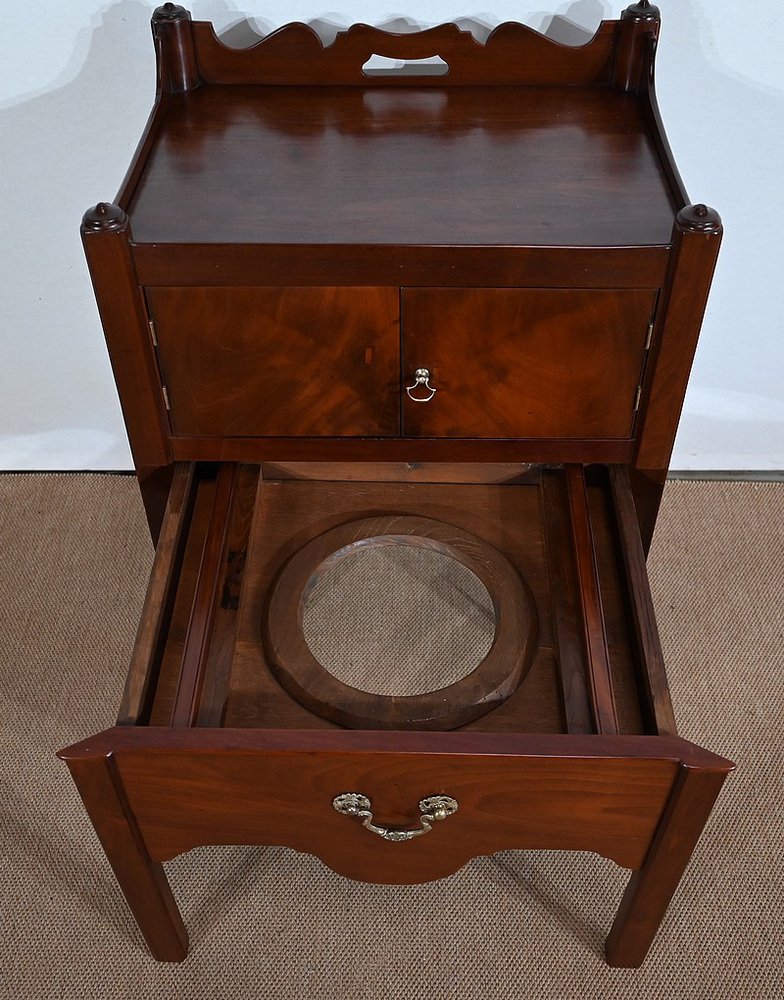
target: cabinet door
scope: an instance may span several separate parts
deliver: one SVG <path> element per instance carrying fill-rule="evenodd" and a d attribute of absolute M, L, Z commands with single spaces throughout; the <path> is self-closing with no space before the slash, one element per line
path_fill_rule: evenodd
<path fill-rule="evenodd" d="M 653 290 L 469 289 L 427 288 L 403 290 L 403 386 L 413 386 L 417 369 L 427 369 L 435 393 L 429 401 L 414 402 L 404 391 L 403 431 L 406 436 L 476 437 L 628 438 L 631 434 L 655 295 Z M 429 394 L 421 389 L 411 392 L 424 400 Z"/>
<path fill-rule="evenodd" d="M 399 431 L 399 289 L 372 287 L 247 287 L 148 287 L 147 296 L 156 331 L 161 378 L 167 390 L 173 433 L 183 436 L 289 436 L 396 435 Z"/>

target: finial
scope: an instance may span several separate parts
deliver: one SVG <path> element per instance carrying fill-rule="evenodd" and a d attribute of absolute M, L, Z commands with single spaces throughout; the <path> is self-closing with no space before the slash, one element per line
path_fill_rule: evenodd
<path fill-rule="evenodd" d="M 712 208 L 702 203 L 687 205 L 680 209 L 676 218 L 677 225 L 683 230 L 687 231 L 709 233 L 719 233 L 722 229 L 722 223 L 719 214 Z"/>
<path fill-rule="evenodd" d="M 660 9 L 649 1 L 651 0 L 638 0 L 623 11 L 621 17 L 623 19 L 650 20 L 660 21 Z"/>
<path fill-rule="evenodd" d="M 171 2 L 167 2 L 154 10 L 152 17 L 152 21 L 169 21 L 182 19 L 189 20 L 191 16 L 189 11 L 180 5 Z"/>
<path fill-rule="evenodd" d="M 119 206 L 109 203 L 101 202 L 84 214 L 82 221 L 82 231 L 87 232 L 94 232 L 118 230 L 123 228 L 127 221 L 127 215 Z"/>

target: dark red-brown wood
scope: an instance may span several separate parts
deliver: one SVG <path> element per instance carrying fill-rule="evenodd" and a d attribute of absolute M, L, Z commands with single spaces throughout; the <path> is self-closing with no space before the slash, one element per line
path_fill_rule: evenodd
<path fill-rule="evenodd" d="M 345 84 L 364 87 L 370 79 L 375 86 L 435 85 L 446 86 L 519 84 L 540 86 L 552 83 L 589 85 L 608 82 L 613 62 L 617 22 L 602 22 L 592 40 L 579 48 L 559 44 L 523 24 L 507 22 L 495 28 L 484 44 L 476 41 L 470 32 L 450 24 L 405 34 L 386 32 L 362 23 L 338 33 L 333 43 L 325 47 L 314 29 L 300 22 L 280 28 L 251 47 L 238 51 L 223 45 L 208 22 L 194 22 L 192 35 L 201 77 L 212 84 Z M 405 76 L 367 76 L 361 69 L 373 53 L 407 61 L 439 56 L 447 62 L 450 71 L 435 81 L 425 76 L 413 80 Z"/>
<path fill-rule="evenodd" d="M 247 50 L 231 50 L 177 4 L 167 3 L 152 16 L 159 77 L 155 106 L 114 204 L 101 203 L 83 217 L 83 236 L 147 514 L 158 551 L 117 728 L 62 752 L 151 951 L 162 960 L 183 959 L 188 941 L 159 862 L 202 843 L 280 843 L 318 855 L 339 872 L 373 881 L 414 882 L 449 874 L 478 853 L 529 847 L 595 850 L 635 870 L 606 947 L 611 965 L 641 963 L 730 764 L 667 734 L 675 731 L 644 565 L 721 234 L 717 213 L 688 201 L 657 108 L 654 75 L 659 10 L 639 0 L 583 47 L 562 46 L 520 25 L 501 25 L 483 45 L 453 24 L 399 36 L 358 24 L 325 46 L 307 25 L 289 25 Z M 261 632 L 270 589 L 287 560 L 321 532 L 378 515 L 436 518 L 487 540 L 526 579 L 540 630 L 527 677 L 495 709 L 452 733 L 348 731 L 302 706 L 279 685 L 267 662 Z M 416 842 L 386 843 L 331 807 L 332 797 L 348 790 L 370 796 L 379 824 L 416 826 L 420 797 L 456 794 L 460 810 Z M 439 54 L 448 64 L 447 75 L 365 76 L 362 65 L 374 53 L 410 61 Z M 431 404 L 412 403 L 404 392 L 418 367 L 430 368 L 437 392 Z M 262 461 L 274 480 L 260 484 Z"/>
<path fill-rule="evenodd" d="M 136 243 L 304 245 L 323 248 L 335 245 L 618 247 L 668 245 L 671 239 L 673 200 L 648 139 L 645 116 L 637 98 L 608 87 L 495 87 L 490 102 L 481 87 L 382 90 L 374 85 L 367 89 L 339 87 L 207 87 L 168 97 L 166 119 L 128 209 Z M 184 167 L 190 161 L 212 165 L 208 170 Z"/>
<path fill-rule="evenodd" d="M 153 956 L 160 961 L 183 961 L 188 950 L 188 936 L 161 863 L 151 858 L 143 832 L 128 800 L 126 786 L 118 772 L 115 753 L 109 748 L 101 752 L 71 757 L 64 756 L 80 795 L 124 895 Z"/>
<path fill-rule="evenodd" d="M 618 247 L 510 246 L 431 246 L 372 244 L 287 245 L 243 243 L 239 244 L 138 244 L 134 244 L 134 260 L 139 281 L 146 286 L 285 285 L 296 273 L 298 286 L 340 284 L 381 286 L 399 283 L 405 286 L 596 288 L 658 288 L 665 280 L 670 254 L 670 246 Z"/>
<path fill-rule="evenodd" d="M 613 686 L 601 589 L 598 577 L 596 552 L 589 510 L 583 468 L 570 464 L 565 472 L 580 601 L 589 690 L 597 733 L 617 733 L 619 729 Z"/>
<path fill-rule="evenodd" d="M 136 282 L 128 238 L 128 217 L 118 206 L 100 203 L 83 216 L 81 231 L 83 243 L 98 304 L 136 468 L 145 470 L 167 465 L 171 460 L 168 425 L 143 297 Z"/>
<path fill-rule="evenodd" d="M 725 779 L 732 767 L 724 760 L 701 770 L 681 762 L 676 780 L 665 811 L 643 865 L 631 877 L 606 943 L 606 955 L 609 965 L 634 968 L 642 963 L 705 825 Z"/>
<path fill-rule="evenodd" d="M 677 729 L 666 677 L 664 662 L 645 564 L 645 558 L 627 468 L 623 466 L 609 466 L 609 479 L 620 538 L 620 551 L 624 560 L 627 595 L 632 611 L 630 618 L 636 641 L 640 682 L 644 697 L 644 705 L 652 730 L 663 735 L 676 735 Z"/>
<path fill-rule="evenodd" d="M 189 726 L 195 724 L 198 714 L 204 675 L 222 581 L 218 572 L 225 562 L 230 519 L 235 492 L 237 472 L 236 466 L 227 463 L 222 465 L 217 475 L 210 517 L 201 550 L 198 571 L 185 640 L 171 720 L 171 726 Z"/>
<path fill-rule="evenodd" d="M 280 843 L 317 854 L 338 871 L 373 882 L 417 882 L 453 872 L 473 855 L 515 846 L 596 850 L 629 868 L 642 866 L 684 760 L 723 775 L 732 767 L 728 762 L 679 739 L 665 741 L 649 737 L 530 737 L 448 733 L 276 732 L 218 731 L 121 729 L 108 732 L 60 753 L 68 761 L 91 759 L 111 745 L 128 797 L 152 858 L 163 861 L 203 843 Z M 334 795 L 357 790 L 379 802 L 389 823 L 408 823 L 419 798 L 429 794 L 453 794 L 462 804 L 460 823 L 446 824 L 431 835 L 405 845 L 382 842 L 331 809 Z"/>
<path fill-rule="evenodd" d="M 638 507 L 645 550 L 649 547 L 683 402 L 723 230 L 719 214 L 703 204 L 681 208 L 675 221 L 671 270 L 657 318 L 654 340 L 651 375 L 641 401 L 641 423 L 634 463 L 638 477 L 633 484 L 640 497 Z"/>
<path fill-rule="evenodd" d="M 185 551 L 196 489 L 194 467 L 190 463 L 176 466 L 163 522 L 163 529 L 157 543 L 155 560 L 152 570 L 117 721 L 119 725 L 134 725 L 148 723 L 155 691 L 155 687 L 169 634 L 169 629 Z"/>
<path fill-rule="evenodd" d="M 161 376 L 167 389 L 173 432 L 178 436 L 239 437 L 243 436 L 358 435 L 394 435 L 399 433 L 399 297 L 397 288 L 261 288 L 257 287 L 209 288 L 169 288 L 149 288 L 147 294 L 157 339 Z"/>
<path fill-rule="evenodd" d="M 547 470 L 541 474 L 542 505 L 547 552 L 549 591 L 558 655 L 558 671 L 568 732 L 576 734 L 595 732 L 589 690 L 589 676 L 582 623 L 582 603 L 574 547 L 571 543 L 572 531 L 572 518 L 566 481 L 561 471 Z"/>
<path fill-rule="evenodd" d="M 402 372 L 405 385 L 413 384 L 416 369 L 428 369 L 437 394 L 426 404 L 403 396 L 403 433 L 407 436 L 442 437 L 630 438 L 638 389 L 641 380 L 646 338 L 654 304 L 651 291 L 629 290 L 556 291 L 537 289 L 404 289 L 402 316 Z"/>

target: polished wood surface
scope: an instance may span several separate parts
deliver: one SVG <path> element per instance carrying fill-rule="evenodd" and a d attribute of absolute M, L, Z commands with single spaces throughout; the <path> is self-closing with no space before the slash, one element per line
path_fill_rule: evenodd
<path fill-rule="evenodd" d="M 537 482 L 539 474 L 537 467 L 526 463 L 426 463 L 409 462 L 387 463 L 382 462 L 360 463 L 344 462 L 340 463 L 318 462 L 309 463 L 286 462 L 282 463 L 268 463 L 263 466 L 263 476 L 269 480 L 295 480 L 379 482 L 482 483 L 525 482 Z"/>
<path fill-rule="evenodd" d="M 510 848 L 592 850 L 630 868 L 640 866 L 665 804 L 677 768 L 672 761 L 609 759 L 598 764 L 562 757 L 533 760 L 522 754 L 475 757 L 467 753 L 380 753 L 346 752 L 216 754 L 194 748 L 190 754 L 161 750 L 156 761 L 122 756 L 118 761 L 133 809 L 143 827 L 153 859 L 166 860 L 205 842 L 230 844 L 277 843 L 315 854 L 340 874 L 367 882 L 411 884 L 449 875 L 476 856 Z M 449 794 L 461 805 L 452 823 L 445 823 L 428 836 L 407 844 L 389 844 L 332 810 L 332 798 L 345 791 L 361 791 L 378 804 L 379 818 L 392 825 L 411 825 L 416 818 L 418 801 L 426 795 Z M 197 829 L 188 827 L 200 809 Z M 608 812 L 615 814 L 615 823 L 607 823 Z"/>
<path fill-rule="evenodd" d="M 595 731 L 589 694 L 582 626 L 581 597 L 573 544 L 564 544 L 571 537 L 572 521 L 566 481 L 560 471 L 549 469 L 541 473 L 542 508 L 545 527 L 545 539 L 548 564 L 549 591 L 559 667 L 559 674 L 567 731 L 571 733 L 591 733 Z"/>
<path fill-rule="evenodd" d="M 640 477 L 645 477 L 652 484 L 653 496 L 648 498 L 648 515 L 643 526 L 643 542 L 647 552 L 664 483 L 664 474 L 669 462 L 710 286 L 723 233 L 723 226 L 718 213 L 703 204 L 683 208 L 676 219 L 671 273 L 657 318 L 652 361 L 652 373 L 641 401 L 641 426 L 634 463 Z"/>
<path fill-rule="evenodd" d="M 219 570 L 225 564 L 231 512 L 236 488 L 237 466 L 223 464 L 217 475 L 208 525 L 199 557 L 199 564 L 170 722 L 172 726 L 192 726 L 198 717 L 208 653 L 212 638 L 217 606 L 223 583 Z"/>
<path fill-rule="evenodd" d="M 244 502 L 236 502 L 229 519 L 229 535 L 244 538 L 239 560 L 228 560 L 218 574 L 224 581 L 220 592 L 237 596 L 233 612 L 222 599 L 217 615 L 226 615 L 229 634 L 209 647 L 204 668 L 204 687 L 212 691 L 208 706 L 200 705 L 200 717 L 218 717 L 229 726 L 323 728 L 334 724 L 312 714 L 280 686 L 273 673 L 261 636 L 266 604 L 279 574 L 309 540 L 365 516 L 386 510 L 447 522 L 455 535 L 466 530 L 504 554 L 530 588 L 536 603 L 539 633 L 533 664 L 522 685 L 502 704 L 469 726 L 485 731 L 536 732 L 591 731 L 591 725 L 573 728 L 574 715 L 562 715 L 558 686 L 588 684 L 588 667 L 581 635 L 581 596 L 574 577 L 565 580 L 563 566 L 573 565 L 569 511 L 559 492 L 556 503 L 548 495 L 540 505 L 540 475 L 563 483 L 558 470 L 532 471 L 521 481 L 504 485 L 411 483 L 293 480 L 267 481 L 259 488 L 252 513 L 248 505 L 255 474 L 248 468 Z M 603 614 L 617 700 L 619 730 L 624 733 L 646 732 L 637 702 L 636 655 L 632 635 L 624 625 L 626 585 L 609 539 L 613 531 L 612 514 L 599 502 L 589 513 L 597 547 Z M 200 495 L 195 501 L 189 551 L 184 558 L 180 587 L 151 717 L 152 724 L 166 724 L 171 716 L 203 551 L 214 503 L 214 479 L 198 479 Z M 571 615 L 573 642 L 568 649 L 554 631 L 559 616 Z M 589 485 L 589 500 L 606 494 L 604 485 Z M 561 534 L 554 535 L 549 524 L 560 517 Z M 214 656 L 215 644 L 229 652 Z"/>
<path fill-rule="evenodd" d="M 169 99 L 166 116 L 128 210 L 134 239 L 138 243 L 296 244 L 317 245 L 349 244 L 600 246 L 665 245 L 670 242 L 674 208 L 646 133 L 645 120 L 636 97 L 604 87 L 495 87 L 490 102 L 481 88 L 420 89 L 203 87 Z"/>
<path fill-rule="evenodd" d="M 613 686 L 600 582 L 598 577 L 597 558 L 583 469 L 579 466 L 571 465 L 565 469 L 566 488 L 570 510 L 571 531 L 578 584 L 581 596 L 581 613 L 583 638 L 588 667 L 589 693 L 597 733 L 618 733 L 618 719 Z"/>
<path fill-rule="evenodd" d="M 675 735 L 677 729 L 666 677 L 664 661 L 653 605 L 627 466 L 611 466 L 608 471 L 620 541 L 619 550 L 624 561 L 627 596 L 632 609 L 630 619 L 636 641 L 638 662 L 640 666 L 640 683 L 644 696 L 644 707 L 649 728 L 663 735 Z"/>
<path fill-rule="evenodd" d="M 128 431 L 135 468 L 147 470 L 165 466 L 171 461 L 168 426 L 143 298 L 136 282 L 129 245 L 127 216 L 115 206 L 100 203 L 82 218 L 81 234 L 121 402 L 125 424 Z"/>
<path fill-rule="evenodd" d="M 403 434 L 431 437 L 473 437 L 622 438 L 631 436 L 637 388 L 641 381 L 646 339 L 655 299 L 649 290 L 563 291 L 520 289 L 403 289 L 403 378 L 412 385 L 415 369 L 428 369 L 437 394 L 426 404 L 403 397 Z"/>
<path fill-rule="evenodd" d="M 221 460 L 253 463 L 286 461 L 363 463 L 376 461 L 393 462 L 475 463 L 485 459 L 492 463 L 533 463 L 592 462 L 621 463 L 631 461 L 635 443 L 632 439 L 580 438 L 438 438 L 280 437 L 230 438 L 181 436 L 170 439 L 172 453 L 176 461 L 214 461 L 218 455 Z"/>
<path fill-rule="evenodd" d="M 398 289 L 394 288 L 150 288 L 147 295 L 157 339 L 161 376 L 167 388 L 174 434 L 231 437 L 250 435 L 389 435 L 398 433 L 399 337 Z"/>
<path fill-rule="evenodd" d="M 327 482 L 307 481 L 266 481 L 259 496 L 251 534 L 241 596 L 235 659 L 225 723 L 230 726 L 320 728 L 330 724 L 310 712 L 282 688 L 268 662 L 268 651 L 262 637 L 263 610 L 281 572 L 308 541 L 349 524 L 359 518 L 377 516 L 392 510 L 399 516 L 421 517 L 447 524 L 456 538 L 463 532 L 476 537 L 503 554 L 531 590 L 539 626 L 531 670 L 515 693 L 497 709 L 474 722 L 474 726 L 515 728 L 519 731 L 559 731 L 562 725 L 557 686 L 557 666 L 552 655 L 552 631 L 549 622 L 547 595 L 547 570 L 541 537 L 538 486 L 530 485 Z"/>

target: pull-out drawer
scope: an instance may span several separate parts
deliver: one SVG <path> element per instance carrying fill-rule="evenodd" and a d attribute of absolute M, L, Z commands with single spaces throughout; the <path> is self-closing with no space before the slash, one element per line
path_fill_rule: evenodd
<path fill-rule="evenodd" d="M 481 469 L 462 470 L 459 482 L 445 483 L 443 470 L 433 470 L 434 482 L 404 482 L 327 482 L 309 478 L 274 480 L 257 466 L 178 466 L 171 491 L 118 726 L 62 751 L 138 921 L 157 958 L 182 959 L 188 940 L 160 863 L 201 844 L 275 844 L 313 853 L 342 875 L 373 882 L 416 883 L 448 875 L 477 855 L 513 848 L 589 849 L 637 870 L 607 945 L 610 962 L 627 965 L 641 961 L 730 763 L 676 737 L 625 468 L 533 470 L 508 482 L 488 482 Z M 391 521 L 384 543 L 428 549 L 431 535 L 407 540 L 394 534 L 397 514 L 412 520 L 436 519 L 481 552 L 491 548 L 526 585 L 538 626 L 530 633 L 537 650 L 518 687 L 469 724 L 439 733 L 404 721 L 394 732 L 338 726 L 332 712 L 304 703 L 277 682 L 261 626 L 271 607 L 268 594 L 307 541 L 376 511 Z M 625 913 L 639 895 L 646 928 Z M 291 598 L 302 614 L 315 580 Z M 355 553 L 370 551 L 365 537 L 355 538 Z M 405 572 L 397 584 L 412 585 Z"/>
<path fill-rule="evenodd" d="M 622 289 L 595 290 L 410 288 L 403 291 L 403 374 L 413 383 L 416 370 L 428 370 L 436 394 L 426 403 L 414 401 L 415 391 L 404 400 L 403 431 L 407 436 L 476 437 L 628 438 L 631 434 L 655 298 L 652 290 Z"/>
<path fill-rule="evenodd" d="M 441 626 L 451 629 L 461 593 L 487 609 L 466 619 L 445 656 L 460 658 L 474 630 L 487 631 L 481 616 L 488 618 L 490 637 L 462 674 L 452 673 L 440 658 L 416 682 L 423 693 L 431 671 L 445 695 L 466 696 L 461 678 L 479 679 L 484 664 L 502 653 L 511 661 L 525 644 L 531 648 L 511 690 L 506 681 L 488 691 L 482 711 L 467 711 L 462 722 L 425 721 L 414 713 L 418 699 L 399 698 L 405 711 L 394 712 L 395 729 L 453 728 L 466 722 L 479 731 L 647 734 L 675 732 L 627 469 L 622 466 L 532 468 L 521 475 L 519 466 L 400 469 L 407 481 L 376 481 L 373 469 L 342 467 L 343 481 L 328 479 L 319 465 L 279 467 L 225 463 L 218 466 L 179 465 L 173 482 L 121 719 L 138 723 L 263 728 L 332 729 L 350 713 L 332 711 L 316 698 L 302 700 L 280 663 L 281 649 L 319 650 L 321 633 L 369 635 L 369 648 L 346 651 L 344 660 L 368 659 L 394 674 L 405 670 L 402 653 L 392 657 L 372 637 L 396 635 L 384 625 L 395 614 L 418 615 L 419 631 L 437 640 Z M 308 618 L 315 638 L 305 636 L 310 596 L 323 580 L 327 595 L 350 579 L 349 597 L 371 593 L 367 610 L 326 599 L 338 620 Z M 350 677 L 327 667 L 344 686 L 330 688 L 330 695 L 351 697 L 351 684 L 360 690 L 408 693 L 358 673 Z M 400 602 L 409 591 L 436 602 L 424 615 Z M 290 642 L 268 617 L 278 613 L 297 642 Z M 442 655 L 424 643 L 421 658 Z M 510 620 L 521 635 L 508 637 Z"/>

